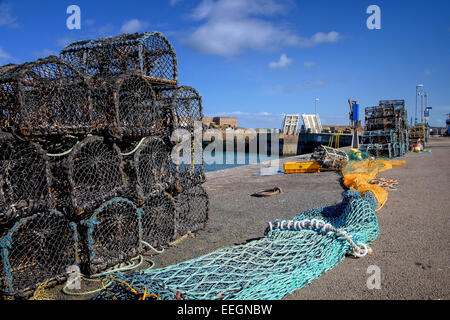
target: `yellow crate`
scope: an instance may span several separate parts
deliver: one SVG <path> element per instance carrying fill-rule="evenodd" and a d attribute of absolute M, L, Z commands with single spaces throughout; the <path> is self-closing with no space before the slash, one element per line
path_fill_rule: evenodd
<path fill-rule="evenodd" d="M 299 161 L 295 162 L 288 162 L 284 163 L 284 174 L 295 173 L 316 172 L 320 172 L 321 166 L 317 161 Z"/>

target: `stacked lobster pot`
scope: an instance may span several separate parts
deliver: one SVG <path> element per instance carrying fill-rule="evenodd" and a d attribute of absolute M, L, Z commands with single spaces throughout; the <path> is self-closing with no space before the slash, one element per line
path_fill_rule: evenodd
<path fill-rule="evenodd" d="M 380 100 L 379 106 L 369 107 L 365 108 L 365 120 L 366 128 L 361 137 L 362 143 L 359 148 L 363 151 L 378 157 L 386 157 L 390 158 L 402 156 L 409 150 L 409 138 L 407 120 L 407 113 L 404 100 Z"/>
<path fill-rule="evenodd" d="M 425 146 L 426 134 L 426 129 L 425 125 L 417 125 L 415 126 L 410 126 L 409 129 L 409 144 L 411 147 L 419 142 L 424 146 Z"/>
<path fill-rule="evenodd" d="M 174 163 L 172 155 L 181 142 L 173 137 L 180 128 L 189 134 L 194 132 L 194 122 L 203 118 L 201 98 L 195 89 L 177 84 L 177 60 L 173 47 L 161 33 L 150 32 L 74 43 L 63 49 L 59 58 L 53 56 L 21 65 L 8 65 L 0 68 L 0 296 L 7 298 L 27 297 L 41 284 L 48 286 L 64 281 L 73 266 L 80 268 L 83 274 L 93 274 L 128 260 L 151 248 L 164 246 L 189 232 L 197 231 L 205 226 L 208 216 L 208 197 L 201 184 L 205 181 L 202 164 L 194 157 L 187 163 Z"/>

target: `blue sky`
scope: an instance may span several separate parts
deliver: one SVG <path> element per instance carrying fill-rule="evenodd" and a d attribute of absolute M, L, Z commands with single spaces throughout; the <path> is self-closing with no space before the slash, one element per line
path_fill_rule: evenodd
<path fill-rule="evenodd" d="M 331 1 L 256 0 L 248 1 L 231 0 L 87 1 L 82 0 L 60 1 L 8 1 L 0 1 L 0 64 L 21 63 L 58 53 L 64 45 L 76 40 L 118 35 L 124 32 L 159 31 L 166 35 L 176 49 L 179 66 L 179 83 L 194 87 L 202 94 L 205 116 L 237 116 L 242 127 L 280 128 L 284 113 L 314 113 L 314 98 L 319 97 L 318 112 L 324 124 L 348 124 L 348 98 L 358 100 L 362 108 L 375 105 L 382 99 L 405 99 L 410 117 L 415 115 L 415 85 L 422 82 L 429 95 L 429 104 L 433 109 L 429 118 L 432 125 L 445 125 L 445 113 L 450 113 L 450 0 L 417 1 L 397 1 L 363 0 Z M 67 7 L 74 4 L 81 8 L 81 30 L 70 30 L 66 28 Z M 381 12 L 381 30 L 369 30 L 365 24 L 369 16 L 366 12 L 368 5 L 379 5 Z"/>

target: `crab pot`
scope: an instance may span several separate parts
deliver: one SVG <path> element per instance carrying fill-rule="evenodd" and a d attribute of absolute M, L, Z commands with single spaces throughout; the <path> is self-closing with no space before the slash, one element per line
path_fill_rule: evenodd
<path fill-rule="evenodd" d="M 141 145 L 134 155 L 134 167 L 136 171 L 136 186 L 137 194 L 140 200 L 145 200 L 152 196 L 158 195 L 165 191 L 172 185 L 174 180 L 171 170 L 171 164 L 170 151 L 164 141 L 156 137 L 147 137 L 142 143 Z"/>
<path fill-rule="evenodd" d="M 155 93 L 147 77 L 141 75 L 136 73 L 129 73 L 119 76 L 114 79 L 113 92 L 113 97 L 115 117 L 114 122 L 109 128 L 109 133 L 114 136 L 129 136 L 140 137 L 152 135 L 159 136 L 167 136 L 170 129 L 168 126 L 166 117 L 167 113 L 161 108 L 165 107 L 156 101 Z"/>
<path fill-rule="evenodd" d="M 147 200 L 142 208 L 143 209 L 142 220 L 142 240 L 154 247 L 161 247 L 176 239 L 176 235 L 175 224 L 176 212 L 174 200 L 168 193 L 152 197 Z"/>
<path fill-rule="evenodd" d="M 78 235 L 75 223 L 68 221 L 59 211 L 48 211 L 24 218 L 15 223 L 0 240 L 0 255 L 1 261 L 0 274 L 0 294 L 5 298 L 23 298 L 29 296 L 40 283 L 47 282 L 48 287 L 66 280 L 66 271 L 69 266 L 78 265 Z"/>
<path fill-rule="evenodd" d="M 99 136 L 90 136 L 74 146 L 67 159 L 68 167 L 68 178 L 72 203 L 77 215 L 97 206 L 106 200 L 116 196 L 119 191 L 127 187 L 127 179 L 123 170 L 123 162 L 120 150 L 116 145 Z"/>
<path fill-rule="evenodd" d="M 202 99 L 198 92 L 193 88 L 186 86 L 182 86 L 177 88 L 172 88 L 156 89 L 157 98 L 170 114 L 172 133 L 171 137 L 175 153 L 182 156 L 178 161 L 172 161 L 172 168 L 173 174 L 176 178 L 175 192 L 181 192 L 200 184 L 205 181 L 204 169 L 202 161 L 202 122 L 203 116 Z M 188 151 L 189 154 L 181 155 L 181 153 Z"/>
<path fill-rule="evenodd" d="M 202 186 L 198 185 L 181 193 L 175 197 L 176 215 L 176 223 L 177 237 L 181 237 L 189 232 L 195 232 L 205 227 L 208 219 L 209 201 L 207 193 Z"/>
<path fill-rule="evenodd" d="M 48 159 L 45 152 L 38 144 L 28 141 L 20 140 L 7 133 L 0 133 L 0 224 L 8 223 L 32 214 L 40 210 L 45 210 L 50 207 L 52 202 L 49 193 L 49 186 L 50 176 Z"/>
<path fill-rule="evenodd" d="M 184 86 L 173 88 L 155 88 L 156 98 L 162 105 L 166 106 L 169 115 L 172 119 L 171 126 L 172 124 L 172 130 L 182 129 L 186 130 L 192 134 L 194 133 L 195 125 L 196 120 L 201 125 L 203 116 L 202 99 L 197 90 L 191 87 Z"/>
<path fill-rule="evenodd" d="M 89 219 L 83 220 L 80 223 L 81 246 L 82 250 L 81 258 L 82 264 L 82 272 L 89 274 L 94 274 L 137 256 L 142 253 L 142 226 L 141 224 L 142 212 L 132 201 L 124 198 L 114 198 L 104 203 L 92 213 Z"/>
<path fill-rule="evenodd" d="M 61 52 L 61 58 L 73 66 L 78 70 L 88 75 L 98 74 L 105 76 L 115 75 L 135 71 L 147 76 L 153 84 L 177 86 L 177 58 L 174 49 L 165 36 L 158 32 L 145 32 L 147 33 L 123 34 L 119 36 L 93 40 L 87 40 L 75 42 L 65 47 Z"/>
<path fill-rule="evenodd" d="M 84 76 L 75 69 L 54 55 L 44 59 L 40 59 L 35 62 L 14 66 L 6 69 L 6 71 L 0 74 L 0 125 L 1 129 L 13 130 L 24 135 L 42 135 L 67 133 L 76 134 L 83 134 L 88 133 L 99 127 L 104 126 L 103 117 L 98 116 L 94 117 L 95 108 L 91 103 L 89 85 Z"/>

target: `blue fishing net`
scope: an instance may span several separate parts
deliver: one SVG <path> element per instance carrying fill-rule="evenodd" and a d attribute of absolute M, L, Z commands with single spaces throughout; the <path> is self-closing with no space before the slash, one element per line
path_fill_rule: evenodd
<path fill-rule="evenodd" d="M 125 300 L 130 299 L 130 288 L 133 288 L 135 297 L 142 296 L 144 291 L 151 292 L 162 299 L 205 299 L 209 300 L 222 299 L 238 300 L 251 299 L 271 300 L 280 299 L 296 290 L 305 286 L 344 259 L 346 255 L 352 253 L 353 249 L 350 243 L 336 233 L 311 228 L 296 230 L 275 228 L 267 231 L 263 238 L 240 245 L 226 247 L 200 257 L 182 262 L 175 265 L 159 269 L 112 275 L 120 283 L 109 287 L 95 299 L 110 299 Z M 346 191 L 342 202 L 334 206 L 313 208 L 304 212 L 292 220 L 299 221 L 306 219 L 319 219 L 352 236 L 353 241 L 368 245 L 377 238 L 379 231 L 375 210 L 378 204 L 376 199 L 369 191 L 363 196 L 357 191 Z"/>

